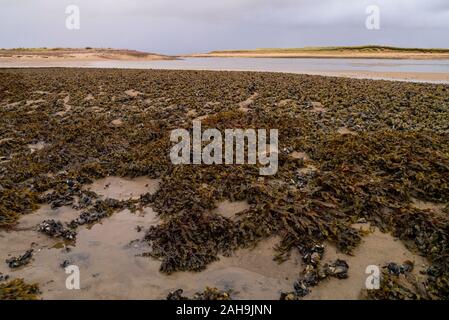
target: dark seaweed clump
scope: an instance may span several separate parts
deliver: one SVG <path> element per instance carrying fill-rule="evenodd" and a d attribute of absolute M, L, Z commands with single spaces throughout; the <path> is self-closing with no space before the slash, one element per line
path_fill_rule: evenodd
<path fill-rule="evenodd" d="M 346 261 L 339 259 L 333 262 L 322 265 L 322 260 L 325 248 L 324 245 L 316 245 L 306 252 L 303 252 L 303 261 L 305 266 L 299 278 L 295 282 L 293 286 L 294 290 L 293 292 L 285 292 L 281 293 L 280 300 L 298 300 L 306 296 L 311 292 L 311 288 L 317 286 L 322 281 L 330 277 L 334 277 L 338 279 L 346 279 L 348 276 L 349 266 Z"/>
<path fill-rule="evenodd" d="M 33 250 L 32 249 L 27 251 L 24 254 L 18 257 L 14 257 L 6 260 L 6 262 L 10 268 L 14 269 L 28 264 L 32 259 L 33 254 Z"/>
<path fill-rule="evenodd" d="M 363 293 L 363 297 L 367 299 L 378 300 L 414 300 L 431 299 L 424 285 L 420 282 L 416 276 L 411 273 L 414 266 L 410 261 L 407 261 L 400 265 L 396 263 L 389 263 L 382 268 L 382 272 L 380 284 L 380 288 L 375 290 L 365 290 Z"/>
<path fill-rule="evenodd" d="M 300 75 L 240 72 L 156 71 L 143 70 L 4 69 L 0 71 L 0 227 L 11 227 L 24 214 L 30 213 L 43 203 L 78 206 L 86 212 L 73 226 L 106 218 L 120 208 L 104 202 L 95 210 L 95 198 L 80 191 L 82 186 L 107 175 L 160 178 L 162 183 L 158 192 L 126 205 L 135 208 L 149 204 L 159 213 L 163 223 L 150 228 L 145 237 L 152 249 L 148 254 L 162 260 L 161 271 L 169 273 L 181 270 L 201 270 L 221 254 L 227 255 L 239 248 L 255 246 L 260 240 L 273 236 L 282 237 L 275 256 L 281 263 L 293 251 L 308 252 L 317 244 L 330 241 L 343 252 L 350 253 L 360 242 L 363 234 L 351 226 L 361 218 L 403 240 L 414 250 L 427 257 L 431 263 L 424 286 L 431 298 L 449 298 L 449 217 L 449 89 L 448 85 L 362 80 Z M 171 129 L 191 128 L 193 118 L 202 117 L 202 128 L 238 128 L 279 129 L 280 152 L 278 174 L 261 178 L 256 167 L 245 165 L 236 166 L 172 165 L 169 158 Z M 218 200 L 248 200 L 251 207 L 232 220 L 212 213 Z M 28 145 L 44 141 L 44 148 L 31 152 Z M 415 205 L 416 201 L 431 203 L 435 208 L 425 209 Z M 242 110 L 238 104 L 252 96 L 254 101 Z M 292 156 L 293 151 L 306 153 L 308 157 L 301 159 Z M 130 89 L 138 90 L 137 94 L 126 93 Z"/>
<path fill-rule="evenodd" d="M 232 300 L 231 297 L 231 293 L 228 291 L 223 291 L 216 288 L 211 288 L 207 287 L 203 292 L 198 292 L 194 294 L 193 298 L 189 299 L 188 297 L 184 296 L 183 295 L 183 289 L 178 289 L 168 294 L 166 299 L 169 300 Z"/>
<path fill-rule="evenodd" d="M 16 279 L 10 281 L 6 283 L 0 283 L 0 300 L 37 300 L 40 293 L 39 288 L 37 284 L 28 284 L 23 281 L 23 279 Z"/>

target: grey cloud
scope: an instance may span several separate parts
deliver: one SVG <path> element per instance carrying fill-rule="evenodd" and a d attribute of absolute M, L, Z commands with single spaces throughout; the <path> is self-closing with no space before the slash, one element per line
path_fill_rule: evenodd
<path fill-rule="evenodd" d="M 164 53 L 181 53 L 206 51 L 216 49 L 267 47 L 297 47 L 311 45 L 354 45 L 372 43 L 407 46 L 440 47 L 449 47 L 449 1 L 443 0 L 233 0 L 86 0 L 0 0 L 0 47 L 55 46 L 92 46 L 125 47 Z M 81 10 L 81 31 L 69 31 L 65 29 L 65 7 L 68 3 L 78 5 Z M 364 24 L 366 18 L 365 7 L 372 4 L 379 5 L 381 12 L 381 31 L 366 31 Z"/>

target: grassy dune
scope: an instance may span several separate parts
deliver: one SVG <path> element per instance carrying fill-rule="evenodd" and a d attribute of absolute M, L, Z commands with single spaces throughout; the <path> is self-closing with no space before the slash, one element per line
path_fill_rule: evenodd
<path fill-rule="evenodd" d="M 122 49 L 98 48 L 84 47 L 86 48 L 22 48 L 0 49 L 0 58 L 20 60 L 27 59 L 69 59 L 73 60 L 94 59 L 138 60 L 162 60 L 173 59 L 173 57 L 154 53 L 150 53 L 133 50 Z"/>
<path fill-rule="evenodd" d="M 287 57 L 310 58 L 318 57 L 327 58 L 392 58 L 396 59 L 400 58 L 417 59 L 449 59 L 449 49 L 433 48 L 405 48 L 385 46 L 365 45 L 367 46 L 346 46 L 324 47 L 285 48 L 265 48 L 250 50 L 234 50 L 212 51 L 208 53 L 195 55 L 193 56 L 210 57 Z"/>

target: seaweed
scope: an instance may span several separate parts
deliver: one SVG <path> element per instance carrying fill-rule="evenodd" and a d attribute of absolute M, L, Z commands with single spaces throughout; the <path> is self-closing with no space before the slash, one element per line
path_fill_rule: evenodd
<path fill-rule="evenodd" d="M 67 240 L 71 241 L 76 239 L 76 233 L 75 231 L 68 228 L 65 228 L 61 222 L 60 221 L 50 220 L 46 220 L 44 221 L 38 225 L 38 231 L 48 235 L 48 236 L 53 237 L 61 237 Z"/>
<path fill-rule="evenodd" d="M 0 151 L 0 228 L 11 228 L 23 214 L 30 214 L 43 202 L 55 207 L 67 205 L 83 210 L 80 217 L 69 224 L 68 229 L 73 231 L 80 225 L 96 223 L 124 208 L 134 210 L 150 205 L 159 215 L 163 223 L 151 227 L 144 237 L 152 248 L 146 255 L 162 260 L 161 271 L 168 273 L 179 271 L 201 271 L 210 263 L 241 248 L 248 248 L 271 236 L 281 236 L 275 258 L 281 263 L 296 249 L 303 257 L 308 252 L 305 263 L 313 268 L 322 263 L 318 246 L 328 240 L 344 253 L 353 253 L 364 234 L 351 226 L 362 219 L 399 238 L 430 261 L 425 289 L 433 299 L 449 298 L 448 220 L 449 196 L 449 91 L 447 85 L 367 80 L 271 73 L 147 70 L 49 69 L 1 69 L 0 75 Z M 274 177 L 260 177 L 256 166 L 242 165 L 172 165 L 169 158 L 171 129 L 190 129 L 194 118 L 202 118 L 203 129 L 254 128 L 279 129 L 279 171 Z M 83 189 L 86 184 L 109 175 L 160 178 L 162 183 L 156 194 L 145 194 L 139 200 L 120 202 L 101 199 Z M 246 200 L 251 206 L 232 220 L 212 213 L 218 201 Z M 414 199 L 434 203 L 443 209 L 422 210 L 413 206 Z M 27 145 L 45 140 L 45 148 L 31 152 Z M 328 274 L 345 266 L 328 264 Z M 294 151 L 308 155 L 300 160 L 291 155 Z M 239 106 L 251 99 L 244 113 Z M 140 92 L 136 95 L 126 94 L 132 88 Z M 299 282 L 296 291 L 306 291 Z"/>
<path fill-rule="evenodd" d="M 11 269 L 19 268 L 20 267 L 26 265 L 31 261 L 33 255 L 33 251 L 32 249 L 27 251 L 24 254 L 18 257 L 14 257 L 6 260 L 6 262 Z"/>
<path fill-rule="evenodd" d="M 346 279 L 348 276 L 349 266 L 346 261 L 339 259 L 330 263 L 326 263 L 322 266 L 321 260 L 322 260 L 324 252 L 324 245 L 317 245 L 303 253 L 303 259 L 305 266 L 299 278 L 293 284 L 294 292 L 281 292 L 280 300 L 299 300 L 307 295 L 311 292 L 311 288 L 317 286 L 322 281 L 330 277 L 334 277 L 338 279 Z"/>
<path fill-rule="evenodd" d="M 216 288 L 212 288 L 206 287 L 206 289 L 202 292 L 198 292 L 194 294 L 193 298 L 189 299 L 188 297 L 184 296 L 183 295 L 183 289 L 178 289 L 168 294 L 166 299 L 169 300 L 209 300 L 207 301 L 214 300 L 232 300 L 231 297 L 231 292 L 229 291 L 222 291 Z"/>
<path fill-rule="evenodd" d="M 152 243 L 152 250 L 148 255 L 155 258 L 162 259 L 161 267 L 160 268 L 161 272 L 170 273 L 181 270 L 186 271 L 190 270 L 199 271 L 204 270 L 208 263 L 215 261 L 219 253 L 228 254 L 235 248 L 233 245 L 233 225 L 231 221 L 225 218 L 201 213 L 196 214 L 192 213 L 189 215 L 183 215 L 175 219 L 169 221 L 160 226 L 151 226 L 144 239 Z M 192 235 L 191 230 L 196 230 Z"/>
<path fill-rule="evenodd" d="M 415 276 L 411 272 L 413 269 L 413 263 L 407 261 L 400 265 L 393 262 L 383 266 L 380 282 L 380 288 L 371 290 L 362 290 L 362 298 L 373 300 L 423 300 L 430 299 L 431 297 L 424 284 Z"/>
<path fill-rule="evenodd" d="M 0 283 L 0 300 L 37 300 L 40 293 L 39 288 L 37 284 L 29 284 L 25 283 L 23 279 L 16 279 L 10 281 L 6 283 Z"/>
<path fill-rule="evenodd" d="M 37 194 L 27 189 L 8 188 L 5 186 L 0 188 L 0 227 L 2 227 L 14 224 L 20 217 L 21 214 L 29 213 L 38 208 L 38 198 Z"/>

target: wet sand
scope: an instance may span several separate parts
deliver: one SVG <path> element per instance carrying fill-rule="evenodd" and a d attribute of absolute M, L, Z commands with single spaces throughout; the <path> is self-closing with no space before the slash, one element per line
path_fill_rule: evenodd
<path fill-rule="evenodd" d="M 326 72 L 311 72 L 307 74 L 317 75 L 332 76 L 362 79 L 371 79 L 388 80 L 409 81 L 418 82 L 441 83 L 449 83 L 449 73 L 422 72 L 387 72 L 365 71 L 330 71 Z"/>
<path fill-rule="evenodd" d="M 132 213 L 127 210 L 121 211 L 106 219 L 102 223 L 80 229 L 75 244 L 65 243 L 58 239 L 50 238 L 36 231 L 36 226 L 44 220 L 53 219 L 66 223 L 76 218 L 81 212 L 70 207 L 52 209 L 46 204 L 34 213 L 23 217 L 13 231 L 0 231 L 0 261 L 21 254 L 32 247 L 35 252 L 31 263 L 16 270 L 9 269 L 4 263 L 0 263 L 0 272 L 16 278 L 22 277 L 31 282 L 39 282 L 43 299 L 164 299 L 168 293 L 182 287 L 186 295 L 191 296 L 207 287 L 215 287 L 221 290 L 230 290 L 234 299 L 279 299 L 281 292 L 292 291 L 292 285 L 304 266 L 298 252 L 293 252 L 289 260 L 281 264 L 272 260 L 275 254 L 274 247 L 278 244 L 280 239 L 275 237 L 263 241 L 253 248 L 239 250 L 230 257 L 221 256 L 219 261 L 212 263 L 202 273 L 180 272 L 170 275 L 159 272 L 160 262 L 152 258 L 139 256 L 149 250 L 148 244 L 140 239 L 148 227 L 162 223 L 150 206 L 140 212 Z M 371 234 L 365 237 L 362 245 L 350 256 L 339 253 L 332 245 L 328 245 L 323 261 L 332 261 L 338 258 L 346 260 L 350 264 L 349 278 L 345 280 L 330 279 L 313 288 L 310 295 L 305 299 L 359 299 L 365 284 L 366 277 L 365 270 L 368 265 L 376 265 L 381 266 L 391 261 L 414 261 L 418 270 L 426 263 L 425 259 L 407 250 L 405 246 L 391 236 L 376 230 Z M 115 177 L 110 177 L 93 182 L 87 189 L 97 192 L 102 196 L 122 200 L 138 196 L 147 192 L 155 193 L 159 181 L 144 178 L 126 179 Z M 231 218 L 250 207 L 246 201 L 231 202 L 226 200 L 217 204 L 215 213 Z M 68 290 L 65 286 L 67 275 L 62 265 L 66 260 L 68 264 L 78 266 L 80 270 L 81 290 Z M 358 227 L 368 229 L 369 225 L 359 225 Z"/>
<path fill-rule="evenodd" d="M 404 244 L 389 234 L 380 232 L 376 227 L 372 233 L 364 237 L 362 243 L 354 252 L 352 256 L 341 254 L 334 246 L 328 246 L 323 259 L 325 261 L 334 261 L 337 259 L 344 259 L 349 265 L 349 278 L 342 280 L 333 278 L 323 281 L 316 288 L 312 288 L 310 293 L 304 300 L 354 300 L 362 298 L 361 294 L 362 290 L 366 290 L 365 282 L 369 274 L 366 273 L 367 267 L 371 265 L 378 266 L 380 269 L 387 264 L 393 261 L 397 261 L 402 264 L 405 261 L 410 261 L 414 263 L 413 275 L 420 277 L 420 271 L 425 269 L 429 264 L 427 260 L 421 256 L 408 250 Z M 369 229 L 369 225 L 357 225 L 358 228 Z"/>
<path fill-rule="evenodd" d="M 136 178 L 132 179 L 128 179 L 117 177 L 109 177 L 94 181 L 94 183 L 86 186 L 86 189 L 90 190 L 105 198 L 110 198 L 118 200 L 138 199 L 142 194 L 149 193 L 153 194 L 157 191 L 160 181 L 156 179 L 150 179 L 143 177 Z"/>
<path fill-rule="evenodd" d="M 246 71 L 291 73 L 362 79 L 369 79 L 416 82 L 433 83 L 449 83 L 449 71 L 446 60 L 439 60 L 425 59 L 427 61 L 399 59 L 391 59 L 386 63 L 382 63 L 380 59 L 332 59 L 315 58 L 311 59 L 291 58 L 274 59 L 270 58 L 234 58 L 230 59 L 221 57 L 197 58 L 188 57 L 180 60 L 162 59 L 153 59 L 143 60 L 122 58 L 118 59 L 66 59 L 62 58 L 44 59 L 20 59 L 0 58 L 0 68 L 42 68 L 49 67 L 62 68 L 66 67 L 81 68 L 118 68 L 141 69 L 188 70 Z"/>

